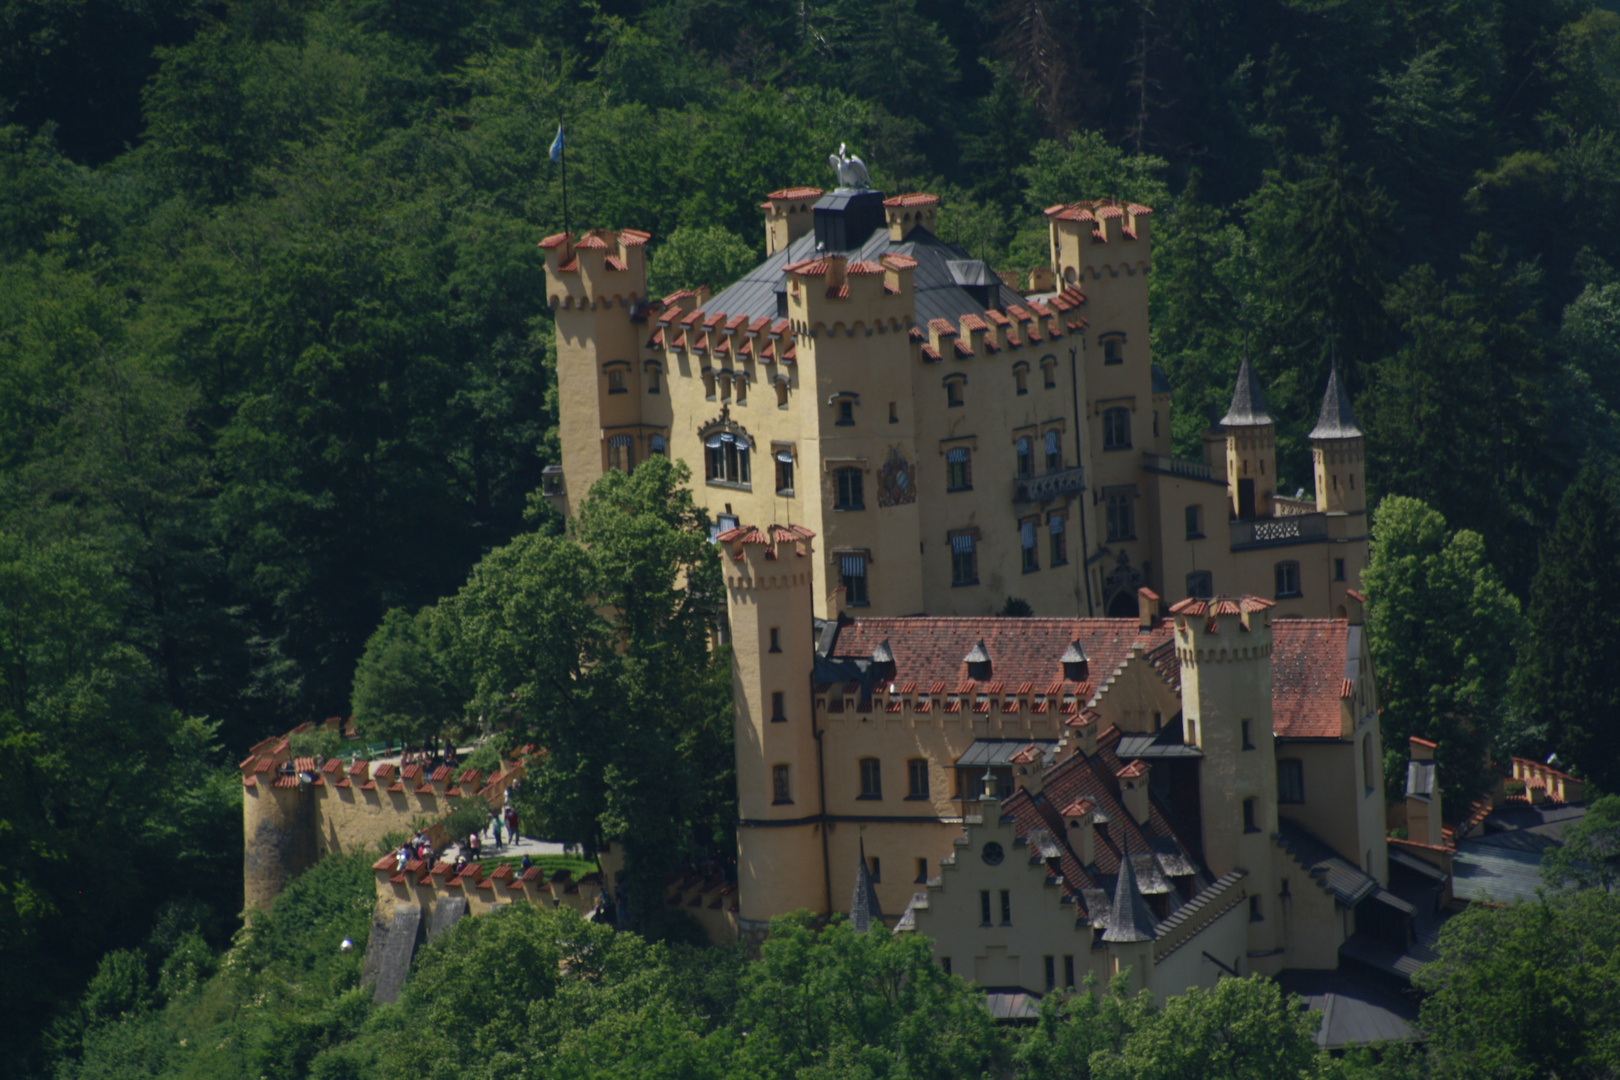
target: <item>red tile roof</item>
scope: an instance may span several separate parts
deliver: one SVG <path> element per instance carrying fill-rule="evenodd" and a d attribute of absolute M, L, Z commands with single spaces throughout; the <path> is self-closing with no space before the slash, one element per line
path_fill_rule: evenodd
<path fill-rule="evenodd" d="M 765 197 L 770 200 L 794 200 L 820 196 L 824 193 L 822 189 L 810 186 L 794 186 L 771 192 Z"/>
<path fill-rule="evenodd" d="M 937 205 L 940 201 L 939 196 L 923 193 L 907 193 L 884 199 L 882 204 L 887 207 L 905 207 Z"/>
<path fill-rule="evenodd" d="M 1103 680 L 1120 666 L 1136 643 L 1150 650 L 1171 640 L 1172 624 L 1162 619 L 1150 632 L 1141 631 L 1138 619 L 997 618 L 916 617 L 858 619 L 839 630 L 831 655 L 840 658 L 868 658 L 877 645 L 888 639 L 895 658 L 894 681 L 957 682 L 967 677 L 967 665 L 962 659 L 982 637 L 991 658 L 994 678 L 1009 683 L 1047 684 L 1065 679 L 1060 658 L 1074 640 L 1079 639 L 1089 659 L 1088 680 Z"/>
<path fill-rule="evenodd" d="M 881 257 L 879 261 L 886 267 L 897 270 L 914 269 L 919 263 L 914 257 L 898 253 L 890 253 Z"/>
<path fill-rule="evenodd" d="M 1341 711 L 1348 640 L 1348 625 L 1344 620 L 1318 619 L 1283 619 L 1272 624 L 1273 730 L 1278 737 L 1307 738 L 1338 738 L 1341 734 Z"/>

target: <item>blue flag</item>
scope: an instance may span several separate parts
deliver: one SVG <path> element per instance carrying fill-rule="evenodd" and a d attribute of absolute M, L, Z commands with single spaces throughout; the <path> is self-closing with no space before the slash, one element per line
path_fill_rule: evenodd
<path fill-rule="evenodd" d="M 560 162 L 564 147 L 564 135 L 562 125 L 559 125 L 558 131 L 554 140 L 550 147 L 550 157 L 553 162 Z"/>

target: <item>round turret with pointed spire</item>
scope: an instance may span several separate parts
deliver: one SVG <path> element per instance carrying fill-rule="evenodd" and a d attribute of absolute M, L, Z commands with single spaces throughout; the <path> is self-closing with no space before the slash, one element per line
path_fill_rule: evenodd
<path fill-rule="evenodd" d="M 1227 477 L 1230 512 L 1236 520 L 1272 516 L 1271 500 L 1275 484 L 1275 424 L 1269 413 L 1259 382 L 1245 350 L 1227 414 L 1220 421 L 1227 434 Z"/>
<path fill-rule="evenodd" d="M 1358 513 L 1365 510 L 1363 432 L 1356 423 L 1349 396 L 1335 366 L 1331 370 L 1317 422 L 1309 435 L 1312 445 L 1317 511 L 1335 513 Z"/>

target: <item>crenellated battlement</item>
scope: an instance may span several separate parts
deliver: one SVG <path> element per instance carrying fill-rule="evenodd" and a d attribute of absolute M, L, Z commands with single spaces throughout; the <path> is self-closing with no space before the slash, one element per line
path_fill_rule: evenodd
<path fill-rule="evenodd" d="M 646 298 L 646 245 L 652 235 L 639 230 L 594 229 L 575 237 L 567 233 L 552 234 L 538 243 L 546 259 L 548 303 L 552 308 L 593 310 L 608 306 L 627 307 Z"/>

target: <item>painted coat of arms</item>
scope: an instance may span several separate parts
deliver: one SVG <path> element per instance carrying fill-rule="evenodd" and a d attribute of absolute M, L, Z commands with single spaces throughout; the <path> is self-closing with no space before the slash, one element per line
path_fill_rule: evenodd
<path fill-rule="evenodd" d="M 899 446 L 891 446 L 887 457 L 878 473 L 878 503 L 880 507 L 886 507 L 910 504 L 916 502 L 916 486 L 915 465 L 907 461 Z"/>

